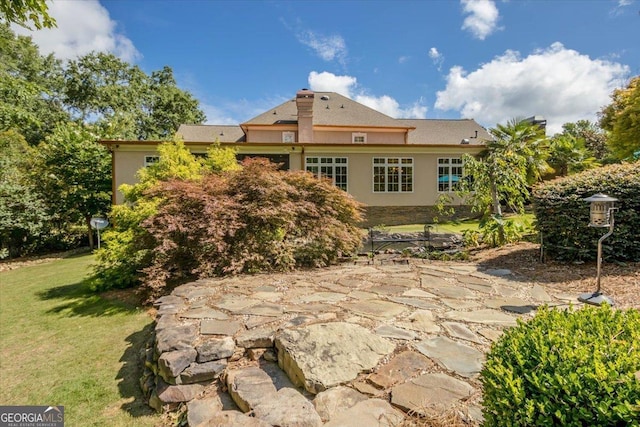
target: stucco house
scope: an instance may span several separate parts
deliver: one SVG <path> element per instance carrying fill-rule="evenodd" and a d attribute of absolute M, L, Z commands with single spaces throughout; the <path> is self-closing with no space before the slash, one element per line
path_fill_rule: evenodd
<path fill-rule="evenodd" d="M 336 93 L 330 92 L 314 92 L 303 88 L 293 98 L 237 126 L 221 125 L 181 125 L 177 133 L 194 153 L 204 153 L 209 145 L 218 140 L 222 145 L 236 147 L 239 159 L 249 156 L 268 158 L 289 170 L 305 170 L 330 179 L 339 187 L 367 206 L 367 225 L 429 222 L 438 198 L 441 194 L 453 194 L 453 188 L 462 175 L 462 154 L 478 154 L 491 137 L 487 131 L 472 119 L 395 119 Z M 122 203 L 122 195 L 116 190 L 122 183 L 134 183 L 136 170 L 157 160 L 156 147 L 159 141 L 102 141 L 112 152 L 114 203 Z"/>

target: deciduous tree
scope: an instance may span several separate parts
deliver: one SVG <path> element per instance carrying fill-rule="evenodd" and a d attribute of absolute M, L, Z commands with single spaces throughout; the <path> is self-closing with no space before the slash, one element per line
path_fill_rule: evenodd
<path fill-rule="evenodd" d="M 0 18 L 6 22 L 12 22 L 27 28 L 30 28 L 29 24 L 31 24 L 37 29 L 48 28 L 52 28 L 56 26 L 56 22 L 54 18 L 49 15 L 47 1 L 45 0 L 0 0 Z"/>
<path fill-rule="evenodd" d="M 52 216 L 62 222 L 75 223 L 80 222 L 86 224 L 90 245 L 93 249 L 93 234 L 90 224 L 91 216 L 107 213 L 111 202 L 110 157 L 107 149 L 96 142 L 96 135 L 82 124 L 68 123 L 59 125 L 47 139 L 39 145 L 36 154 L 36 164 L 33 171 L 40 184 L 39 188 Z"/>
<path fill-rule="evenodd" d="M 626 88 L 618 89 L 613 92 L 611 104 L 602 109 L 601 113 L 600 126 L 609 132 L 609 138 L 608 145 L 611 152 L 614 157 L 619 160 L 640 158 L 640 76 L 636 76 L 631 78 Z"/>

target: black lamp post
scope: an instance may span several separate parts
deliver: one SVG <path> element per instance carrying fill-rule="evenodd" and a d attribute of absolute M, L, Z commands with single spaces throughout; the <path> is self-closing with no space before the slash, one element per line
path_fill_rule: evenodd
<path fill-rule="evenodd" d="M 614 217 L 613 213 L 617 208 L 613 205 L 618 199 L 599 193 L 583 200 L 590 202 L 590 221 L 589 226 L 603 228 L 607 226 L 610 230 L 598 240 L 597 257 L 597 278 L 596 276 L 597 287 L 596 291 L 592 293 L 584 293 L 579 296 L 578 300 L 585 303 L 596 305 L 600 305 L 606 303 L 612 306 L 614 305 L 613 301 L 608 297 L 601 293 L 601 280 L 602 246 L 602 242 L 613 233 L 614 225 Z"/>

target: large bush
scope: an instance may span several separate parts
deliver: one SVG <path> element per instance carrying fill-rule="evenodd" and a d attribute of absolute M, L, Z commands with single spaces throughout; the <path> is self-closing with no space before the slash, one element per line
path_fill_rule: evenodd
<path fill-rule="evenodd" d="M 357 224 L 361 219 L 361 206 L 350 196 L 326 180 L 319 180 L 305 172 L 285 172 L 277 170 L 277 165 L 259 159 L 246 161 L 240 171 L 208 175 L 199 181 L 166 181 L 147 192 L 147 197 L 160 199 L 156 213 L 143 222 L 142 226 L 153 239 L 151 264 L 144 271 L 143 283 L 151 296 L 159 295 L 168 282 L 185 277 L 209 277 L 217 275 L 264 271 L 284 271 L 303 266 L 323 266 L 332 263 L 342 254 L 351 254 L 360 246 L 362 237 Z"/>
<path fill-rule="evenodd" d="M 589 204 L 582 199 L 597 193 L 605 193 L 620 200 L 615 204 L 620 209 L 614 212 L 615 224 L 614 234 L 603 242 L 603 255 L 606 260 L 640 261 L 640 162 L 625 164 L 620 164 L 594 169 L 545 183 L 535 188 L 533 192 L 534 206 L 538 229 L 542 235 L 544 249 L 547 255 L 553 258 L 563 260 L 595 260 L 597 255 L 597 241 L 606 232 L 601 228 L 589 228 Z"/>
<path fill-rule="evenodd" d="M 510 329 L 492 346 L 481 374 L 484 395 L 483 412 L 486 426 L 640 426 L 640 312 L 633 309 L 626 311 L 614 310 L 605 305 L 598 308 L 589 306 L 577 311 L 551 310 L 543 306 L 534 318 L 528 322 L 518 321 L 518 326 Z"/>
<path fill-rule="evenodd" d="M 139 182 L 134 185 L 123 184 L 119 189 L 124 195 L 125 203 L 113 206 L 109 217 L 113 225 L 103 233 L 103 246 L 97 253 L 97 262 L 91 282 L 93 287 L 98 290 L 130 287 L 139 283 L 143 269 L 150 266 L 152 258 L 151 249 L 154 243 L 149 234 L 141 225 L 147 218 L 155 214 L 161 197 L 145 195 L 160 182 L 175 179 L 186 181 L 200 181 L 204 174 L 221 172 L 227 170 L 237 170 L 239 167 L 235 159 L 235 150 L 228 148 L 223 148 L 218 144 L 212 144 L 205 158 L 197 159 L 180 140 L 162 143 L 158 147 L 159 161 L 138 171 L 137 175 Z"/>

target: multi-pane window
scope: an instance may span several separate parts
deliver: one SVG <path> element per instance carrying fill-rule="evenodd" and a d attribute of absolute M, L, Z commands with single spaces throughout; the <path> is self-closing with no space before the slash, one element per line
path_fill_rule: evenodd
<path fill-rule="evenodd" d="M 156 155 L 152 155 L 152 156 L 147 155 L 144 159 L 144 166 L 147 167 L 159 161 L 160 157 Z"/>
<path fill-rule="evenodd" d="M 357 132 L 353 132 L 352 135 L 352 143 L 356 143 L 363 144 L 367 142 L 367 134 L 365 133 Z"/>
<path fill-rule="evenodd" d="M 392 158 L 373 158 L 373 188 L 374 192 L 413 192 L 413 158 L 400 158 L 394 157 Z"/>
<path fill-rule="evenodd" d="M 306 157 L 306 162 L 305 169 L 320 178 L 321 177 L 329 179 L 340 189 L 347 191 L 347 178 L 348 174 L 347 163 L 347 158 L 335 157 Z"/>
<path fill-rule="evenodd" d="M 461 158 L 438 158 L 438 192 L 448 192 L 456 190 L 458 183 L 462 180 L 463 174 L 463 163 Z"/>

